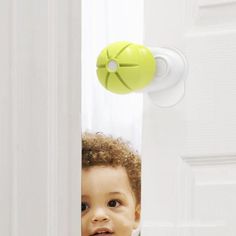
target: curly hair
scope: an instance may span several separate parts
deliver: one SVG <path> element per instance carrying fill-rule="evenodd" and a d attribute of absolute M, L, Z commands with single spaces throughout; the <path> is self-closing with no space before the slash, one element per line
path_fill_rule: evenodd
<path fill-rule="evenodd" d="M 106 136 L 101 133 L 87 133 L 87 132 L 82 135 L 82 168 L 85 169 L 95 166 L 103 166 L 120 167 L 124 167 L 127 173 L 131 187 L 135 195 L 137 203 L 141 203 L 141 161 L 140 157 L 137 152 L 133 150 L 127 142 L 125 142 L 120 138 L 116 139 L 110 136 Z"/>

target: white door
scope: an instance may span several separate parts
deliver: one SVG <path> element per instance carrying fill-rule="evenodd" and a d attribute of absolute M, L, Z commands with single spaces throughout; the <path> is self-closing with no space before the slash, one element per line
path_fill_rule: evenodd
<path fill-rule="evenodd" d="M 74 0 L 42 0 L 38 1 L 26 0 L 19 1 L 15 0 L 0 0 L 0 7 L 0 236 L 80 236 L 80 230 L 80 155 L 81 151 L 80 132 L 80 1 Z"/>
<path fill-rule="evenodd" d="M 161 108 L 154 105 L 147 95 L 144 102 L 143 139 L 143 201 L 142 205 L 143 211 L 143 230 L 142 235 L 183 236 L 236 236 L 236 111 L 236 0 L 144 0 L 145 16 L 144 15 L 145 45 L 152 47 L 172 47 L 180 49 L 186 55 L 189 65 L 189 74 L 186 81 L 185 96 L 183 100 L 175 106 L 167 108 Z"/>

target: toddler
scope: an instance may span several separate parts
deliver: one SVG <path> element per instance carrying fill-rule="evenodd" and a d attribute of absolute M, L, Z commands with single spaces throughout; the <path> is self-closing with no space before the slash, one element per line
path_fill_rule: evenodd
<path fill-rule="evenodd" d="M 97 235 L 102 236 L 131 236 L 133 231 L 138 227 L 140 221 L 141 185 L 141 162 L 139 157 L 126 143 L 119 139 L 112 138 L 99 133 L 93 134 L 89 133 L 85 133 L 82 138 L 82 197 L 81 210 L 82 236 L 93 236 Z"/>

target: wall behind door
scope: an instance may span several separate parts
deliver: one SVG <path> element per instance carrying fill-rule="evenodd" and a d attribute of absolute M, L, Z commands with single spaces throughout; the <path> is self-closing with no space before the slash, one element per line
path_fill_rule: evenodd
<path fill-rule="evenodd" d="M 143 0 L 132 0 L 128 1 L 124 0 L 83 0 L 82 3 L 82 130 L 86 131 L 101 132 L 129 140 L 139 151 L 141 148 L 142 114 L 142 94 L 133 93 L 125 95 L 114 94 L 104 89 L 98 81 L 96 73 L 96 60 L 102 49 L 111 43 L 119 41 L 128 41 L 142 44 L 143 34 Z"/>

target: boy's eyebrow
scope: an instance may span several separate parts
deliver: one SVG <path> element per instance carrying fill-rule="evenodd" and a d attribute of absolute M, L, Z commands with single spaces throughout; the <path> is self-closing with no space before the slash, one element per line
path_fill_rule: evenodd
<path fill-rule="evenodd" d="M 85 198 L 89 198 L 89 196 L 87 195 L 83 195 L 80 197 Z"/>
<path fill-rule="evenodd" d="M 116 194 L 123 195 L 125 198 L 126 195 L 124 193 L 116 191 L 117 192 L 109 192 L 110 195 L 115 195 Z"/>
<path fill-rule="evenodd" d="M 122 195 L 123 198 L 127 199 L 127 197 L 125 193 L 122 192 L 116 191 L 115 192 L 109 192 L 109 195 Z M 133 195 L 134 196 L 134 195 Z M 135 197 L 134 198 L 135 198 Z"/>

